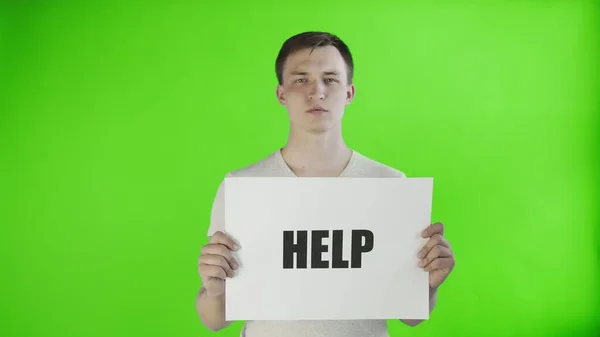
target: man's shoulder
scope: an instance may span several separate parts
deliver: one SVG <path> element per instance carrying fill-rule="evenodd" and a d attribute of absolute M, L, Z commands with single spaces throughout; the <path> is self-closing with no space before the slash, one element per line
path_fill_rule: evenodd
<path fill-rule="evenodd" d="M 402 171 L 387 164 L 381 162 L 365 155 L 361 153 L 355 151 L 355 156 L 353 165 L 352 176 L 357 176 L 371 178 L 406 178 L 406 174 Z"/>
<path fill-rule="evenodd" d="M 282 175 L 282 168 L 278 156 L 277 157 L 278 152 L 273 152 L 269 154 L 258 159 L 254 162 L 245 166 L 235 169 L 227 173 L 226 177 L 274 177 Z"/>

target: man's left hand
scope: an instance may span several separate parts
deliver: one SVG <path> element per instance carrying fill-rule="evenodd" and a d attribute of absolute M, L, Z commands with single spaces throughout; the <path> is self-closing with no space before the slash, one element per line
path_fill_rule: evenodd
<path fill-rule="evenodd" d="M 427 227 L 422 233 L 422 238 L 430 238 L 418 254 L 419 262 L 419 266 L 429 273 L 429 287 L 436 290 L 446 279 L 454 267 L 455 263 L 454 254 L 450 248 L 450 244 L 447 239 L 444 238 L 444 228 L 443 224 L 438 222 Z"/>

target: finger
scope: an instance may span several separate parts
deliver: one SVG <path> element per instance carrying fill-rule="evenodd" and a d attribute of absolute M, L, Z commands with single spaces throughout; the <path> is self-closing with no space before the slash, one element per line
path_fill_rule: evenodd
<path fill-rule="evenodd" d="M 232 277 L 233 275 L 233 270 L 232 272 L 233 267 L 229 265 L 229 264 L 223 256 L 217 255 L 204 255 L 200 257 L 199 262 L 202 265 L 209 265 L 218 266 L 222 268 L 223 268 L 227 275 L 227 276 Z"/>
<path fill-rule="evenodd" d="M 232 240 L 228 235 L 220 231 L 218 231 L 210 238 L 209 243 L 212 244 L 220 244 L 225 246 L 234 251 L 239 249 L 239 245 Z"/>
<path fill-rule="evenodd" d="M 208 295 L 214 295 L 209 292 L 209 289 L 213 289 L 221 287 L 223 287 L 223 285 L 225 281 L 221 279 L 217 278 L 212 278 L 208 279 L 204 282 L 203 283 L 204 288 L 208 290 L 207 291 Z"/>
<path fill-rule="evenodd" d="M 433 224 L 429 226 L 425 229 L 423 230 L 422 235 L 423 238 L 427 238 L 432 236 L 436 234 L 439 234 L 443 236 L 444 230 L 444 226 L 442 223 L 438 222 Z"/>
<path fill-rule="evenodd" d="M 201 251 L 201 255 L 218 255 L 224 257 L 228 263 L 233 269 L 238 269 L 239 265 L 235 258 L 233 256 L 231 252 L 226 246 L 219 244 L 209 244 L 204 246 Z"/>
<path fill-rule="evenodd" d="M 430 271 L 442 269 L 451 269 L 455 266 L 455 261 L 453 257 L 446 257 L 444 258 L 437 258 L 424 268 L 424 270 L 429 272 Z"/>
<path fill-rule="evenodd" d="M 204 265 L 204 264 L 199 267 L 199 272 L 201 276 L 206 280 L 202 280 L 204 281 L 207 280 L 211 278 L 215 278 L 225 280 L 227 277 L 226 273 L 224 269 L 218 266 L 210 265 Z"/>
<path fill-rule="evenodd" d="M 430 251 L 426 256 L 426 257 L 421 260 L 419 264 L 420 267 L 424 267 L 428 266 L 431 262 L 437 258 L 443 258 L 452 256 L 452 253 L 450 249 L 446 247 L 439 245 L 435 245 Z"/>
<path fill-rule="evenodd" d="M 440 234 L 436 234 L 434 235 L 433 235 L 419 252 L 417 256 L 418 258 L 422 258 L 427 255 L 432 248 L 437 245 L 440 245 L 445 247 L 450 248 L 450 244 L 447 239 L 446 239 L 442 236 Z"/>

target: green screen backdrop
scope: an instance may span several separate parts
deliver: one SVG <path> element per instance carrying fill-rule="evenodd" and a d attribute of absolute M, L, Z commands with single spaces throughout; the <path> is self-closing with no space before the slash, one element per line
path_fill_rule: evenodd
<path fill-rule="evenodd" d="M 337 34 L 349 44 L 356 61 L 357 100 L 348 108 L 343 129 L 349 146 L 412 177 L 435 177 L 433 221 L 443 221 L 458 264 L 440 291 L 439 303 L 430 320 L 413 329 L 397 321 L 389 321 L 391 336 L 598 336 L 600 332 L 600 246 L 598 242 L 599 84 L 600 5 L 591 1 L 495 1 L 476 2 L 372 1 L 243 2 L 155 1 L 126 4 L 119 2 L 5 1 L 0 8 L 0 194 L 1 337 L 238 336 L 241 322 L 215 334 L 202 327 L 193 304 L 201 283 L 196 269 L 200 248 L 205 244 L 211 205 L 218 185 L 227 172 L 256 162 L 285 144 L 288 128 L 286 112 L 276 101 L 274 63 L 279 47 L 289 36 L 305 30 L 326 30 Z"/>

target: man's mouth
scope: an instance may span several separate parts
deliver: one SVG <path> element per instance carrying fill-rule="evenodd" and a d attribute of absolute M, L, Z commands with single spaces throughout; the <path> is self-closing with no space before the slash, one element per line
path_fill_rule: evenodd
<path fill-rule="evenodd" d="M 327 112 L 327 110 L 321 107 L 314 107 L 310 109 L 306 112 L 313 113 L 320 113 Z"/>

